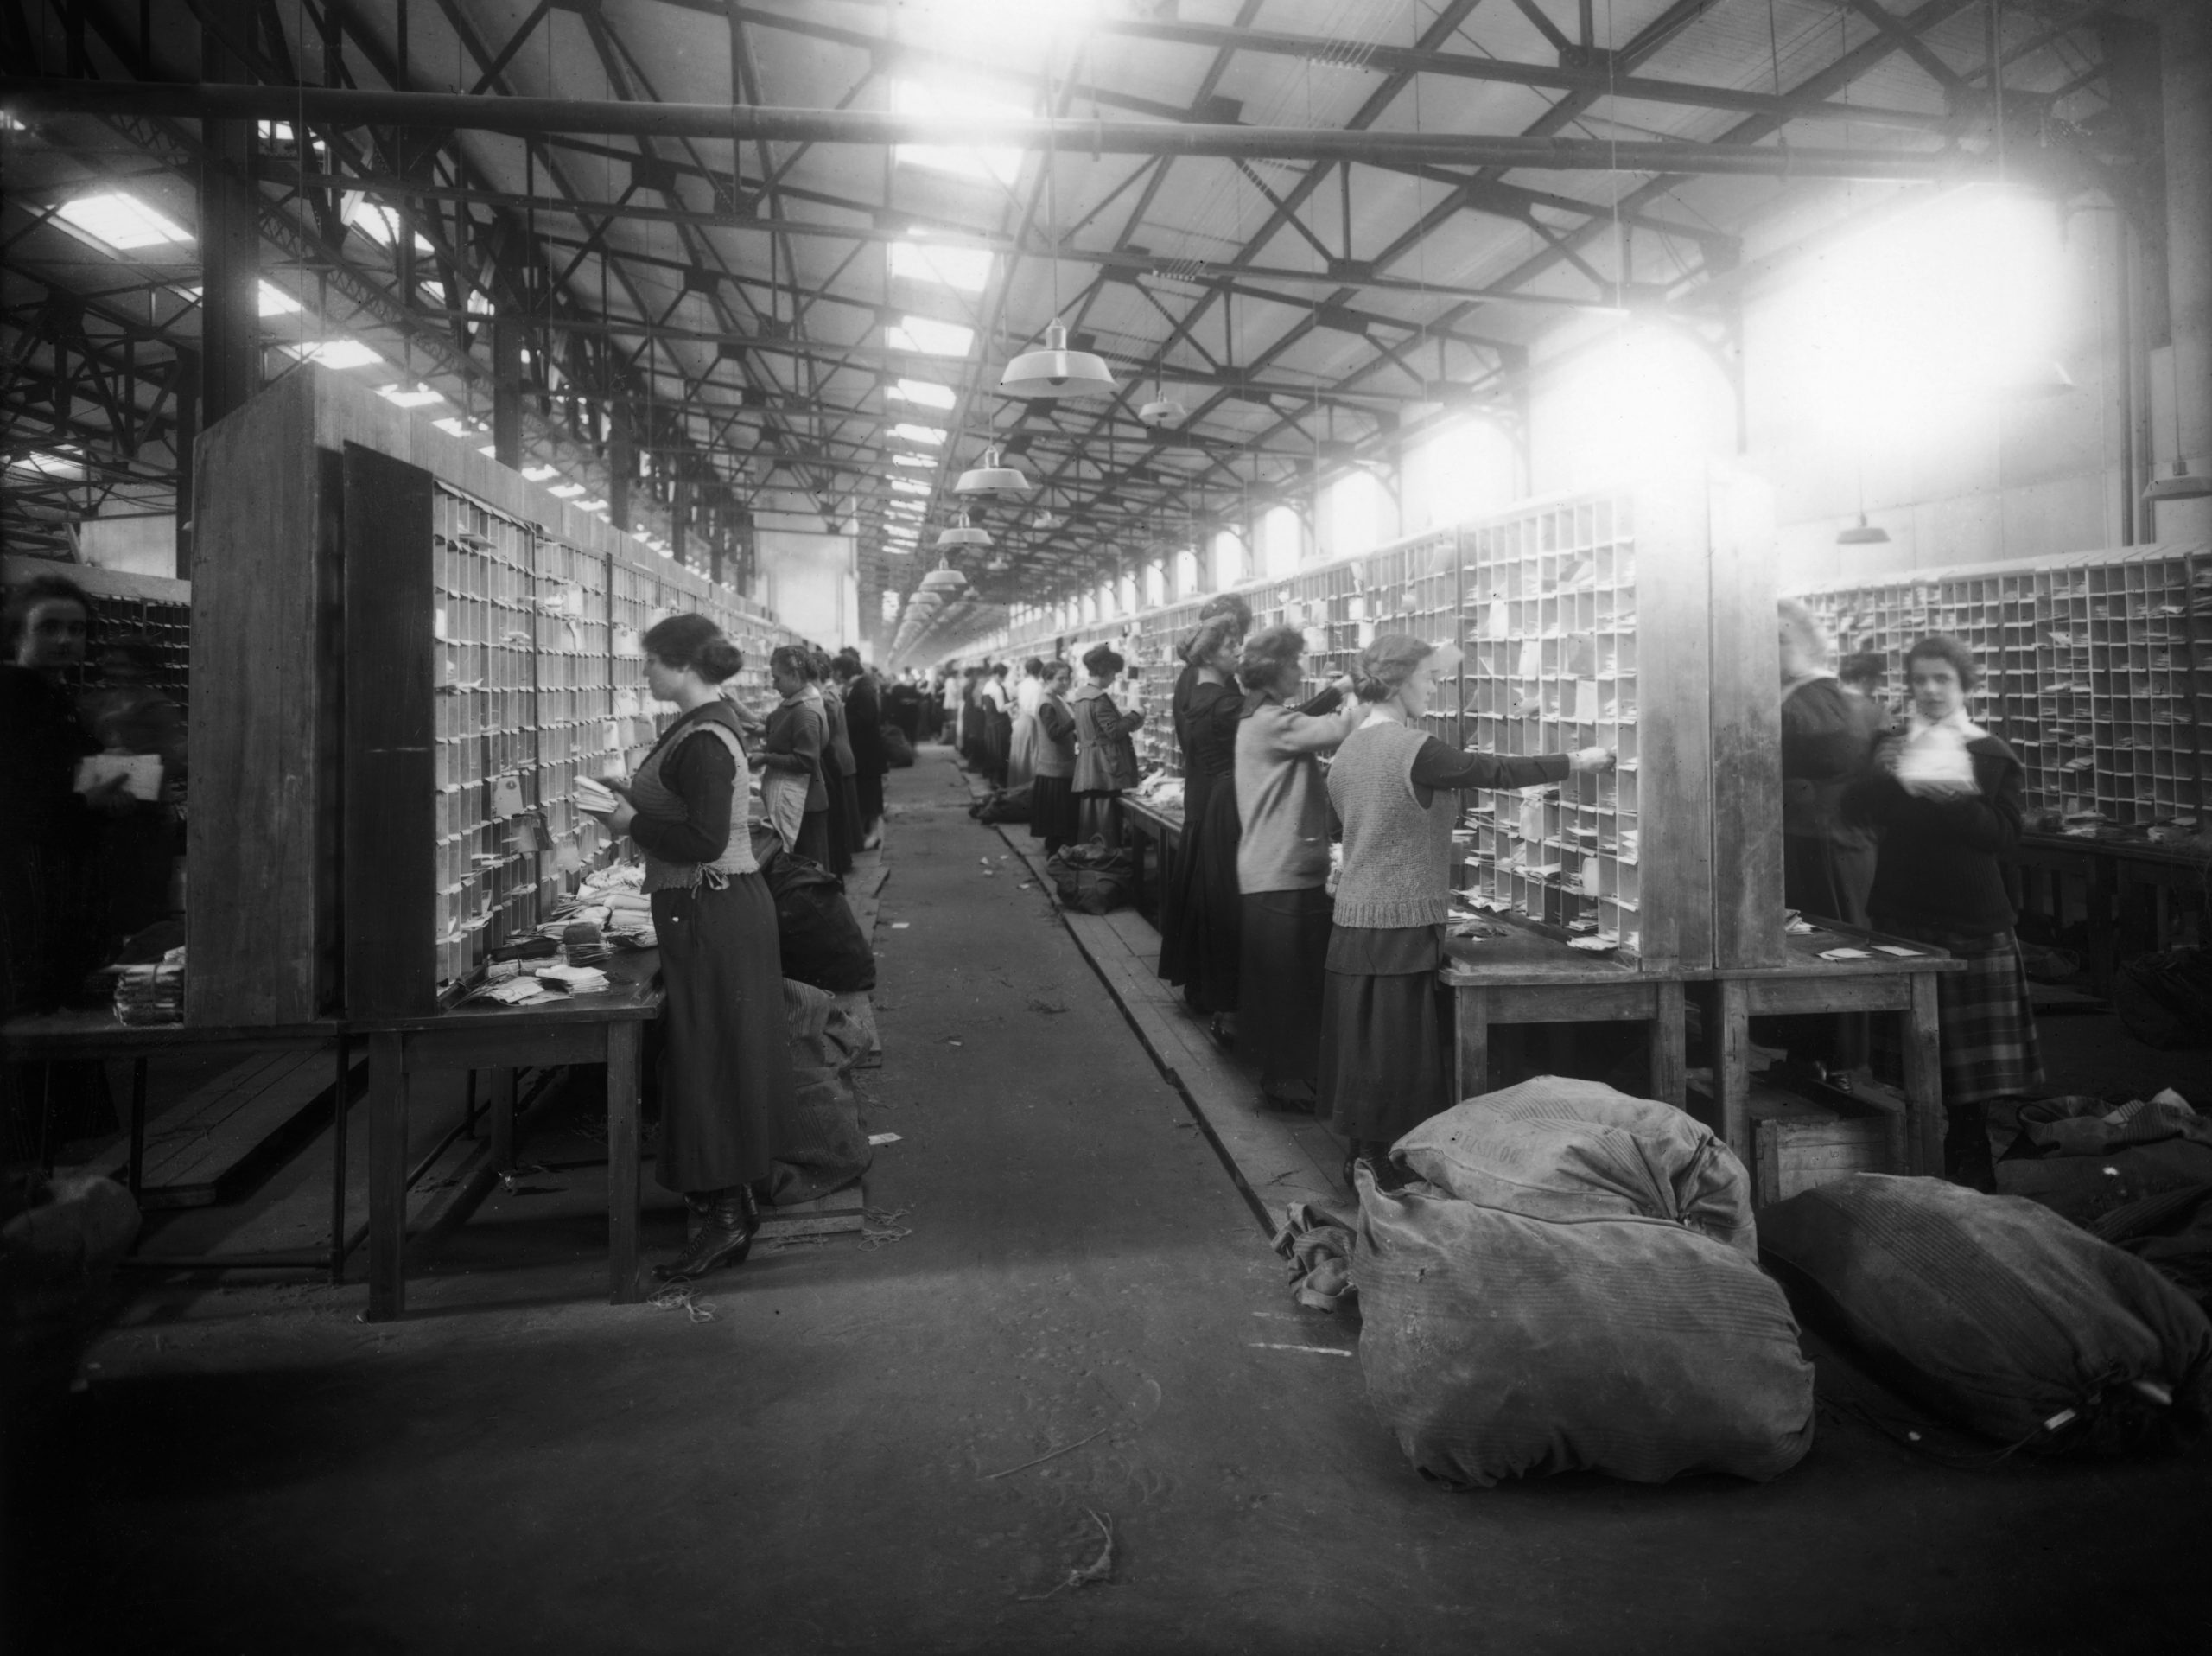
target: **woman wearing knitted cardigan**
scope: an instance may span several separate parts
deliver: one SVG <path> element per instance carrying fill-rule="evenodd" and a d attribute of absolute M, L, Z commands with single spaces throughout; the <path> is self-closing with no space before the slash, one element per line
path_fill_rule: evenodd
<path fill-rule="evenodd" d="M 1449 1105 L 1437 981 L 1449 887 L 1451 838 L 1461 791 L 1538 786 L 1612 767 L 1615 755 L 1602 748 L 1530 758 L 1459 752 L 1420 729 L 1440 676 L 1457 666 L 1458 651 L 1395 634 L 1380 635 L 1363 651 L 1354 691 L 1368 709 L 1365 719 L 1341 744 L 1328 774 L 1327 793 L 1344 828 L 1344 849 L 1324 990 L 1319 1089 L 1320 1113 L 1351 1145 L 1353 1160 L 1367 1156 L 1380 1169 L 1389 1143 Z"/>

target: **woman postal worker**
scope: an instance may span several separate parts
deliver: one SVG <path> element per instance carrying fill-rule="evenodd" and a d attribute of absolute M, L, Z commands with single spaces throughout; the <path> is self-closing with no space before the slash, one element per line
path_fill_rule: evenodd
<path fill-rule="evenodd" d="M 2005 742 L 1967 718 L 1964 697 L 1980 681 L 1979 666 L 1968 646 L 1948 636 L 1931 634 L 1913 644 L 1904 664 L 1911 705 L 1903 729 L 1885 737 L 1876 749 L 1872 770 L 1847 796 L 1847 809 L 1883 832 L 1868 907 L 1875 929 L 1945 950 L 1967 962 L 1966 970 L 1937 977 L 1946 1176 L 1987 1191 L 1995 1186 L 1986 1119 L 1989 1102 L 2021 1095 L 2042 1080 L 2037 1037 L 2028 984 L 2012 928 L 2017 916 L 2005 859 L 2017 846 L 2024 825 L 2024 769 Z"/>
<path fill-rule="evenodd" d="M 829 800 L 824 769 L 828 737 L 827 717 L 819 701 L 810 697 L 810 653 L 802 646 L 785 644 L 770 653 L 770 681 L 781 699 L 768 716 L 761 756 L 763 812 L 786 850 L 828 869 L 831 862 Z"/>
<path fill-rule="evenodd" d="M 1141 711 L 1123 711 L 1109 694 L 1109 688 L 1126 666 L 1125 658 L 1103 641 L 1081 658 L 1089 679 L 1068 700 L 1077 729 L 1078 747 L 1074 786 L 1080 837 L 1100 839 L 1111 850 L 1123 838 L 1120 795 L 1139 780 L 1137 761 L 1130 737 L 1145 722 Z"/>
<path fill-rule="evenodd" d="M 1568 775 L 1611 770 L 1616 755 L 1604 748 L 1526 758 L 1458 751 L 1420 729 L 1441 677 L 1457 669 L 1458 647 L 1387 633 L 1363 651 L 1353 687 L 1365 717 L 1340 745 L 1327 777 L 1327 795 L 1343 825 L 1343 858 L 1327 952 L 1319 1064 L 1320 1112 L 1351 1143 L 1352 1161 L 1366 1156 L 1378 1165 L 1392 1141 L 1450 1104 L 1438 978 L 1451 873 L 1452 836 L 1462 790 L 1520 788 L 1563 781 Z"/>
<path fill-rule="evenodd" d="M 760 1220 L 753 1191 L 769 1180 L 781 1128 L 795 1110 L 775 905 L 753 858 L 747 823 L 748 774 L 736 712 L 716 688 L 741 668 L 741 653 L 707 617 L 686 614 L 659 621 L 644 635 L 650 693 L 680 710 L 603 818 L 613 834 L 627 834 L 642 856 L 658 943 L 664 994 L 659 1078 L 662 1107 L 657 1176 L 664 1187 L 683 1194 L 692 1220 L 684 1250 L 658 1273 L 665 1279 L 687 1279 L 746 1257 Z"/>

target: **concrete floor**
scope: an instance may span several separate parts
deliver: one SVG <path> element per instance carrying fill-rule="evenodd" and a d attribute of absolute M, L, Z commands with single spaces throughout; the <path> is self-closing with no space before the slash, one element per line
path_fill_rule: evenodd
<path fill-rule="evenodd" d="M 872 1130 L 903 1135 L 880 1153 L 868 1197 L 908 1233 L 870 1247 L 850 1237 L 766 1253 L 702 1285 L 711 1317 L 605 1304 L 600 1175 L 559 1164 L 430 1249 L 402 1324 L 360 1323 L 363 1290 L 301 1283 L 143 1290 L 92 1354 L 100 1366 L 48 1443 L 53 1485 L 11 1500 L 46 1635 L 16 1648 L 238 1652 L 2193 1652 L 2206 1648 L 2207 1455 L 2158 1464 L 2025 1463 L 1975 1474 L 1936 1467 L 1828 1410 L 1808 1460 L 1769 1487 L 1702 1478 L 1652 1488 L 1578 1476 L 1471 1495 L 1443 1494 L 1415 1478 L 1366 1408 L 1351 1322 L 1295 1310 L 1249 1208 L 1020 865 L 964 815 L 969 793 L 938 748 L 893 776 L 893 864 L 878 927 L 884 1068 L 865 1077 Z M 1092 1513 L 1114 1527 L 1111 1584 L 1050 1590 L 1100 1550 Z M 678 1220 L 661 1205 L 647 1239 L 669 1246 Z M 1823 1385 L 1855 1382 L 1823 1355 Z"/>

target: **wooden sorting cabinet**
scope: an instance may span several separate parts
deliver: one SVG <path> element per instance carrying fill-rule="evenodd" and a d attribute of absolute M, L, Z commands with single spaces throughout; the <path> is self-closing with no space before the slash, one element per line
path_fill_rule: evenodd
<path fill-rule="evenodd" d="M 188 1020 L 242 1026 L 428 1015 L 466 989 L 493 949 L 543 924 L 559 897 L 611 850 L 601 826 L 575 806 L 575 779 L 630 769 L 665 722 L 646 693 L 641 634 L 658 618 L 690 609 L 710 615 L 747 653 L 740 687 L 764 683 L 766 649 L 786 636 L 764 615 L 342 377 L 308 367 L 281 380 L 204 435 L 198 459 L 201 506 L 194 574 L 195 708 L 190 736 L 195 802 L 189 830 Z"/>
<path fill-rule="evenodd" d="M 1901 710 L 1906 695 L 1904 655 L 1917 638 L 1937 632 L 1958 637 L 1976 653 L 1986 678 L 1969 702 L 1969 715 L 2006 740 L 2024 765 L 2031 827 L 2047 831 L 2185 841 L 2205 834 L 2212 798 L 2205 749 L 2212 719 L 2212 553 L 2202 547 L 2154 545 L 1999 565 L 1961 566 L 1871 582 L 1829 583 L 1801 595 L 1834 631 L 1840 654 L 1875 652 L 1887 660 L 1886 700 Z"/>

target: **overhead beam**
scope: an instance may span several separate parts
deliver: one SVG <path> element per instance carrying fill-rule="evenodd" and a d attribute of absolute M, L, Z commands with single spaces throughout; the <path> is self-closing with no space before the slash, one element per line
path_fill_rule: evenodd
<path fill-rule="evenodd" d="M 221 120 L 292 119 L 340 126 L 418 127 L 511 133 L 591 132 L 653 137 L 851 144 L 879 148 L 925 144 L 1120 154 L 1262 157 L 1335 162 L 1389 161 L 1539 170 L 1806 177 L 1919 182 L 1972 171 L 1973 161 L 1951 155 L 1890 150 L 1529 137 L 904 114 L 883 111 L 642 103 L 277 86 L 128 83 L 0 78 L 0 108 L 18 119 L 66 113 Z"/>

